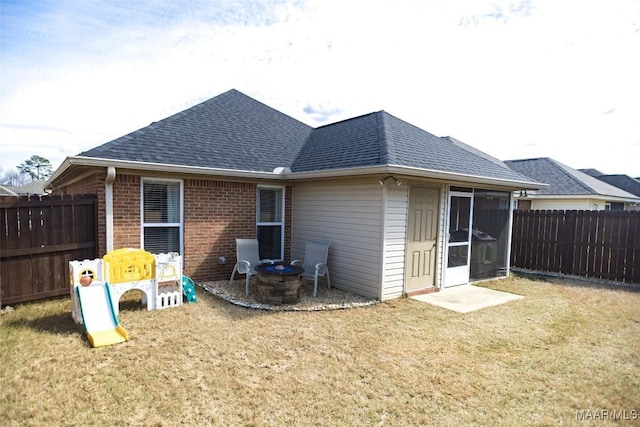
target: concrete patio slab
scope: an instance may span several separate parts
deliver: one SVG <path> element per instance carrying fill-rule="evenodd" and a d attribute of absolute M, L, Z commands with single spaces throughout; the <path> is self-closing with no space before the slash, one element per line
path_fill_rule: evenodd
<path fill-rule="evenodd" d="M 463 285 L 450 288 L 446 288 L 441 291 L 422 295 L 418 295 L 410 298 L 421 301 L 450 310 L 462 313 L 466 313 L 485 308 L 524 298 L 522 296 L 509 293 L 480 287 L 472 285 Z"/>

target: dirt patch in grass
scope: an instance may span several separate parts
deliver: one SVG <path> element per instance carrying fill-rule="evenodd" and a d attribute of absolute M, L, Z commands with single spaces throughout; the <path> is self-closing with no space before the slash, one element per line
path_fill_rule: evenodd
<path fill-rule="evenodd" d="M 239 307 L 198 290 L 198 303 L 150 313 L 141 308 L 136 294 L 127 294 L 121 304 L 120 321 L 132 337 L 127 343 L 91 349 L 79 325 L 72 323 L 68 298 L 22 305 L 0 318 L 0 423 L 10 426 L 41 425 L 256 425 L 537 425 L 578 424 L 577 411 L 624 411 L 628 418 L 640 410 L 640 358 L 640 293 L 623 289 L 578 286 L 517 278 L 487 283 L 483 286 L 526 296 L 521 300 L 463 315 L 409 299 L 400 299 L 356 309 L 312 312 L 270 312 Z"/>

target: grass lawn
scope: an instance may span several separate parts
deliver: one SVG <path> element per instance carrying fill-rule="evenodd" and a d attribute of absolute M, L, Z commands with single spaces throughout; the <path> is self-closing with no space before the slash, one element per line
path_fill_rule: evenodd
<path fill-rule="evenodd" d="M 491 288 L 525 295 L 524 299 L 466 314 L 449 311 L 409 299 L 399 299 L 364 308 L 319 312 L 266 312 L 236 307 L 198 289 L 198 303 L 166 310 L 148 312 L 131 298 L 121 303 L 120 321 L 132 337 L 127 343 L 91 349 L 80 327 L 72 322 L 69 298 L 20 305 L 0 318 L 0 424 L 5 426 L 100 425 L 208 426 L 327 425 L 354 426 L 395 425 L 620 425 L 613 418 L 622 416 L 626 425 L 640 425 L 640 292 L 513 278 L 484 284 Z"/>

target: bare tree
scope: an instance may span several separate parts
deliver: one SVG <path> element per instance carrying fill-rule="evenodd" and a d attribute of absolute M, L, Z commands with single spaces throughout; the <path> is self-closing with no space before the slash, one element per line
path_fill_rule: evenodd
<path fill-rule="evenodd" d="M 37 155 L 33 155 L 31 158 L 25 161 L 21 164 L 17 166 L 18 171 L 22 174 L 30 176 L 32 181 L 35 181 L 48 178 L 53 174 L 52 167 L 49 160 Z"/>
<path fill-rule="evenodd" d="M 0 178 L 0 181 L 3 185 L 18 186 L 25 184 L 26 177 L 15 169 L 11 169 L 4 172 Z"/>

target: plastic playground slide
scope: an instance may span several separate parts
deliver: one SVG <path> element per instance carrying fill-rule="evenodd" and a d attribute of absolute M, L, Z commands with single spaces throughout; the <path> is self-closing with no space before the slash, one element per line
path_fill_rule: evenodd
<path fill-rule="evenodd" d="M 80 310 L 84 326 L 88 339 L 94 348 L 123 342 L 128 340 L 128 332 L 120 325 L 113 309 L 109 287 L 107 282 L 101 282 L 95 281 L 89 286 L 77 286 L 76 288 Z"/>

